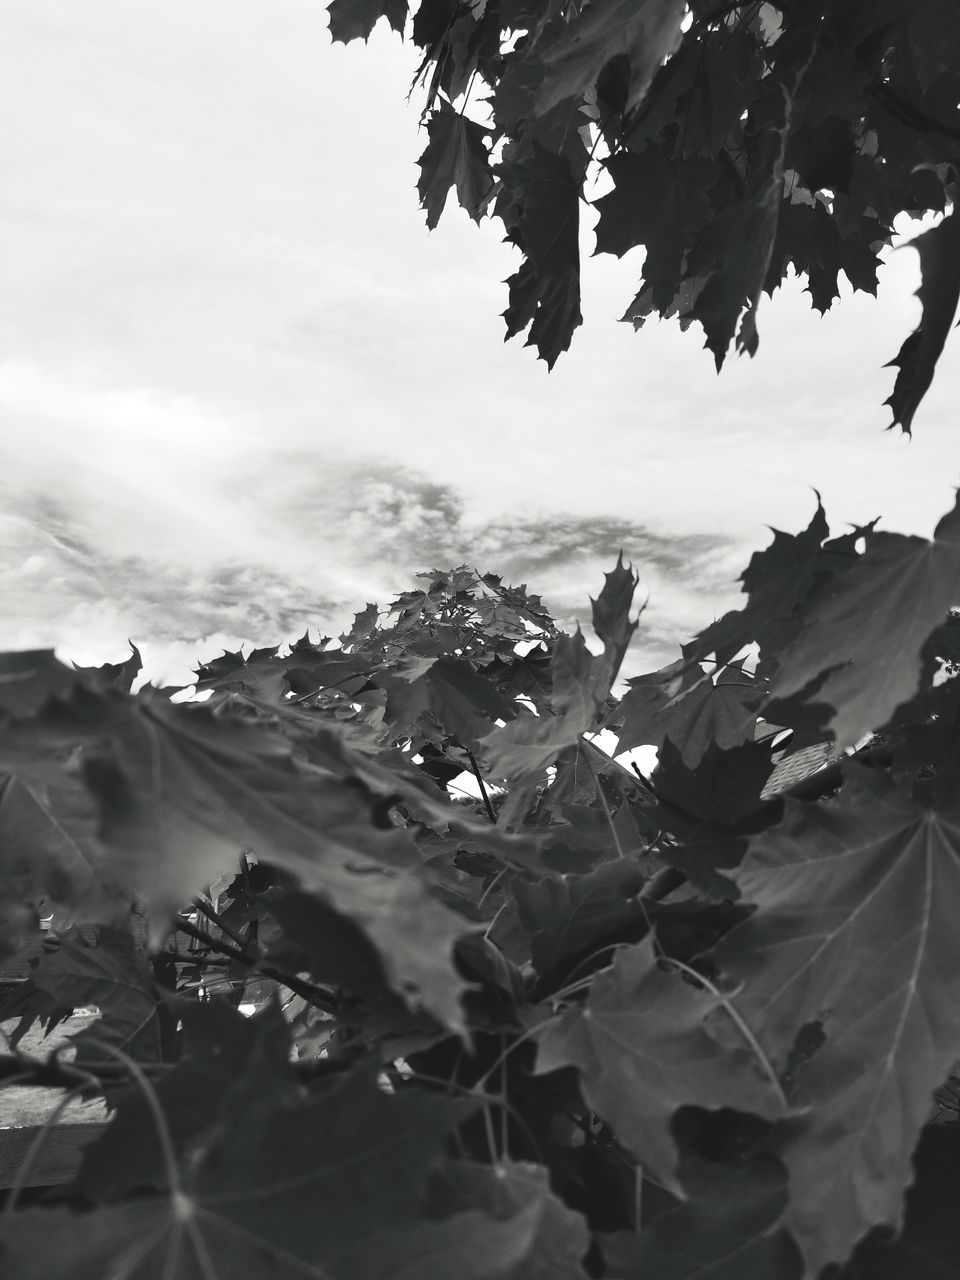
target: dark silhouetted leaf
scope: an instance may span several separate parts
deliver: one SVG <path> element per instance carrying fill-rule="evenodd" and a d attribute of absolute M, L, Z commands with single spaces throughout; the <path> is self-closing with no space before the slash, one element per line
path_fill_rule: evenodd
<path fill-rule="evenodd" d="M 5 1018 L 18 1014 L 20 1020 L 11 1037 L 16 1044 L 36 1020 L 48 1031 L 73 1013 L 74 1009 L 92 1006 L 100 1010 L 100 1017 L 70 1040 L 77 1050 L 78 1064 L 85 1069 L 112 1059 L 100 1041 L 146 1061 L 156 1061 L 159 1054 L 159 1031 L 156 1020 L 158 995 L 144 955 L 137 947 L 130 929 L 87 925 L 62 932 L 55 945 L 46 947 L 31 967 L 29 983 L 25 991 L 18 993 L 17 1004 L 3 1009 Z"/>
<path fill-rule="evenodd" d="M 622 699 L 615 715 L 620 720 L 618 751 L 626 751 L 640 745 L 661 746 L 667 736 L 679 748 L 685 765 L 694 768 L 713 743 L 725 750 L 753 740 L 758 708 L 764 696 L 764 685 L 737 665 L 724 667 L 715 678 L 679 660 L 660 671 L 631 679 L 629 692 Z"/>
<path fill-rule="evenodd" d="M 487 149 L 484 143 L 489 131 L 467 118 L 442 99 L 439 106 L 432 114 L 428 126 L 429 143 L 418 162 L 422 171 L 418 186 L 421 202 L 427 213 L 427 227 L 432 230 L 437 226 L 451 186 L 456 188 L 459 203 L 476 222 L 480 221 L 493 194 L 493 176 L 489 166 Z"/>
<path fill-rule="evenodd" d="M 345 43 L 360 37 L 366 42 L 380 18 L 386 16 L 393 30 L 402 34 L 408 9 L 407 0 L 332 0 L 328 6 L 329 28 L 332 40 Z"/>
<path fill-rule="evenodd" d="M 890 363 L 898 368 L 893 392 L 886 402 L 894 412 L 892 426 L 899 424 L 906 434 L 910 434 L 915 413 L 930 385 L 960 300 L 960 216 L 952 211 L 940 224 L 914 238 L 909 245 L 917 250 L 920 259 L 921 283 L 917 291 L 923 312 L 918 327 L 904 342 L 897 356 Z"/>
<path fill-rule="evenodd" d="M 534 140 L 531 155 L 518 159 L 508 158 L 496 169 L 507 189 L 516 193 L 517 209 L 511 235 L 527 257 L 520 269 L 509 280 L 509 306 L 504 314 L 508 339 L 531 325 L 527 345 L 535 345 L 540 355 L 551 368 L 562 351 L 568 349 L 574 329 L 581 323 L 580 302 L 579 215 L 580 185 L 567 157 L 551 153 Z"/>
<path fill-rule="evenodd" d="M 112 688 L 124 693 L 130 693 L 134 682 L 142 669 L 142 659 L 138 648 L 130 641 L 131 656 L 122 663 L 106 663 L 96 667 L 82 667 L 74 664 L 75 669 L 82 675 L 102 683 L 105 687 Z"/>

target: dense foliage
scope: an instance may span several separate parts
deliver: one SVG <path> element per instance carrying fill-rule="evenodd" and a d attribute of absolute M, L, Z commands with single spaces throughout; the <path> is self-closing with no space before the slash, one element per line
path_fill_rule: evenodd
<path fill-rule="evenodd" d="M 256 1276 L 375 1277 L 760 1277 L 940 1277 L 951 1274 L 960 1242 L 953 1204 L 960 1153 L 950 1077 L 959 1060 L 960 709 L 954 604 L 960 509 L 945 515 L 932 542 L 866 529 L 832 538 L 819 506 L 809 527 L 755 554 L 743 576 L 746 603 L 697 635 L 676 662 L 612 690 L 630 638 L 635 575 L 618 561 L 591 609 L 598 646 L 557 630 L 537 597 L 467 568 L 429 574 L 382 613 L 369 604 L 342 638 L 224 655 L 196 672 L 204 702 L 147 685 L 131 693 L 140 661 L 72 671 L 45 651 L 0 657 L 0 853 L 7 961 L 29 959 L 29 973 L 0 1011 L 14 1031 L 0 1076 L 107 1098 L 113 1120 L 86 1150 L 73 1182 L 8 1210 L 0 1237 L 4 1275 L 79 1280 Z M 75 1057 L 34 1058 L 18 1046 L 23 1033 L 93 1004 L 102 1016 L 74 1038 Z M 616 735 L 618 756 L 646 743 L 659 749 L 651 778 L 606 753 L 595 739 L 602 728 Z M 825 769 L 786 771 L 781 752 L 834 739 Z M 842 606 L 853 601 L 863 624 L 852 630 Z M 53 914 L 51 932 L 38 933 L 38 910 Z"/>
<path fill-rule="evenodd" d="M 642 280 L 622 319 L 639 328 L 654 315 L 700 322 L 719 369 L 731 345 L 752 355 L 758 346 L 757 312 L 762 294 L 776 291 L 791 266 L 806 279 L 813 306 L 822 313 L 838 298 L 841 272 L 855 289 L 876 293 L 879 255 L 899 215 L 949 214 L 914 240 L 922 268 L 922 320 L 894 358 L 893 421 L 908 432 L 942 350 L 960 296 L 960 221 L 953 211 L 960 163 L 960 11 L 955 0 L 788 0 L 779 3 L 691 0 L 422 0 L 406 30 L 421 51 L 429 143 L 421 158 L 420 193 L 430 228 L 436 225 L 452 187 L 470 217 L 496 216 L 524 258 L 507 283 L 506 337 L 524 332 L 550 367 L 567 348 L 580 322 L 580 215 L 601 176 L 595 251 L 620 255 L 644 245 Z M 407 0 L 333 0 L 329 8 L 333 40 L 366 39 L 381 16 L 403 32 Z"/>
<path fill-rule="evenodd" d="M 865 527 L 832 537 L 819 502 L 808 527 L 755 553 L 742 576 L 744 603 L 695 635 L 672 664 L 617 685 L 633 632 L 635 575 L 619 559 L 591 608 L 596 645 L 559 630 L 537 596 L 467 567 L 431 572 L 384 610 L 368 604 L 343 637 L 224 655 L 197 670 L 197 693 L 135 685 L 141 660 L 71 670 L 47 651 L 0 654 L 0 965 L 28 976 L 7 988 L 0 1081 L 105 1099 L 111 1114 L 66 1185 L 39 1189 L 30 1170 L 59 1110 L 28 1152 L 0 1222 L 0 1272 L 28 1280 L 215 1280 L 220 1276 L 408 1280 L 940 1280 L 957 1274 L 960 1062 L 960 500 L 928 540 Z M 675 0 L 423 0 L 411 22 L 429 92 L 420 194 L 433 227 L 452 188 L 475 219 L 494 211 L 524 260 L 508 283 L 507 336 L 524 330 L 551 366 L 579 323 L 579 205 L 597 152 L 610 188 L 599 200 L 598 249 L 646 248 L 641 287 L 626 316 L 638 327 L 653 313 L 700 321 L 719 366 L 729 348 L 757 349 L 756 306 L 794 264 L 821 311 L 836 299 L 838 274 L 874 291 L 878 253 L 899 213 L 946 215 L 920 236 L 922 320 L 896 357 L 893 418 L 908 432 L 956 312 L 960 278 L 957 184 L 960 18 L 955 0 L 684 4 Z M 367 37 L 381 16 L 404 30 L 407 0 L 332 0 L 333 38 Z M 101 1014 L 63 1053 L 27 1053 L 23 1037 L 92 1004 Z M 650 777 L 629 756 L 637 747 L 657 748 Z"/>

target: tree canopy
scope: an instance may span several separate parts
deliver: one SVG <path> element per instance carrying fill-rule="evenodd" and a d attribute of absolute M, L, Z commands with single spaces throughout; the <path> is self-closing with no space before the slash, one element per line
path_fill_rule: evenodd
<path fill-rule="evenodd" d="M 596 252 L 622 256 L 637 245 L 645 248 L 641 280 L 622 318 L 639 330 L 651 316 L 676 317 L 683 329 L 698 321 L 719 370 L 731 348 L 753 355 L 758 349 L 760 299 L 778 288 L 792 266 L 805 279 L 812 306 L 823 314 L 838 298 L 841 272 L 854 289 L 877 293 L 879 254 L 901 216 L 947 215 L 912 241 L 920 255 L 922 318 L 889 362 L 898 369 L 889 403 L 895 424 L 908 434 L 943 348 L 960 297 L 960 222 L 953 210 L 960 160 L 960 13 L 954 0 L 855 0 L 725 3 L 716 0 L 425 0 L 409 16 L 405 0 L 334 0 L 329 9 L 333 40 L 366 39 L 382 16 L 420 49 L 428 143 L 420 159 L 420 196 L 430 228 L 436 226 L 451 190 L 471 218 L 496 217 L 524 258 L 507 282 L 506 337 L 527 332 L 527 341 L 552 368 L 580 326 L 580 217 L 598 170 L 608 190 L 597 200 Z"/>

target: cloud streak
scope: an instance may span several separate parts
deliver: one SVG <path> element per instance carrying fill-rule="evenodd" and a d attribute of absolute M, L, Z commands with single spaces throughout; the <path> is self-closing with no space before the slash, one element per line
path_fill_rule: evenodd
<path fill-rule="evenodd" d="M 35 369 L 0 368 L 0 401 L 21 426 L 3 452 L 0 485 L 0 586 L 5 602 L 0 641 L 6 649 L 55 646 L 62 655 L 86 664 L 118 658 L 128 637 L 141 647 L 151 679 L 184 684 L 195 661 L 225 648 L 291 640 L 308 629 L 336 635 L 367 600 L 387 601 L 420 571 L 466 562 L 542 593 L 562 625 L 589 624 L 588 596 L 597 594 L 620 549 L 641 573 L 641 594 L 650 597 L 637 647 L 652 662 L 684 636 L 684 626 L 708 622 L 704 607 L 730 598 L 734 544 L 713 534 L 663 537 L 627 520 L 546 509 L 479 520 L 462 493 L 419 472 L 373 458 L 332 460 L 324 450 L 266 448 L 238 424 L 205 417 L 202 405 L 151 395 L 98 395 L 87 385 L 49 387 Z M 43 453 L 15 447 L 42 426 Z"/>

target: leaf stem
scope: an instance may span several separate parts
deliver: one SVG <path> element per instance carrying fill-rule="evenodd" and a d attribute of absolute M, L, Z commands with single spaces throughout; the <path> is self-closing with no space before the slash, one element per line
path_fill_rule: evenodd
<path fill-rule="evenodd" d="M 527 1029 L 514 1039 L 495 1060 L 491 1066 L 475 1083 L 474 1088 L 483 1087 L 493 1074 L 515 1049 L 534 1036 L 559 1020 L 559 1015 L 554 1014 L 547 1018 Z"/>
<path fill-rule="evenodd" d="M 670 866 L 665 866 L 656 871 L 647 881 L 641 890 L 639 896 L 649 901 L 661 901 L 686 882 L 687 878 L 684 872 L 678 868 Z"/>
<path fill-rule="evenodd" d="M 586 751 L 581 751 L 593 778 L 596 793 L 605 816 L 617 854 L 620 859 L 625 858 L 625 852 L 616 829 L 613 816 L 602 788 L 599 776 L 589 755 Z M 578 748 L 580 748 L 580 740 L 578 740 Z"/>
<path fill-rule="evenodd" d="M 471 763 L 472 769 L 476 777 L 489 820 L 492 824 L 496 824 L 497 820 L 496 814 L 492 806 L 485 784 L 476 760 L 472 752 L 466 749 L 466 754 Z"/>
<path fill-rule="evenodd" d="M 660 957 L 691 977 L 718 999 L 725 1009 L 755 1056 L 764 1073 L 768 1078 L 785 1110 L 789 1110 L 789 1103 L 778 1076 L 769 1059 L 755 1035 L 729 997 L 705 976 L 685 963 L 671 956 L 664 955 Z"/>

